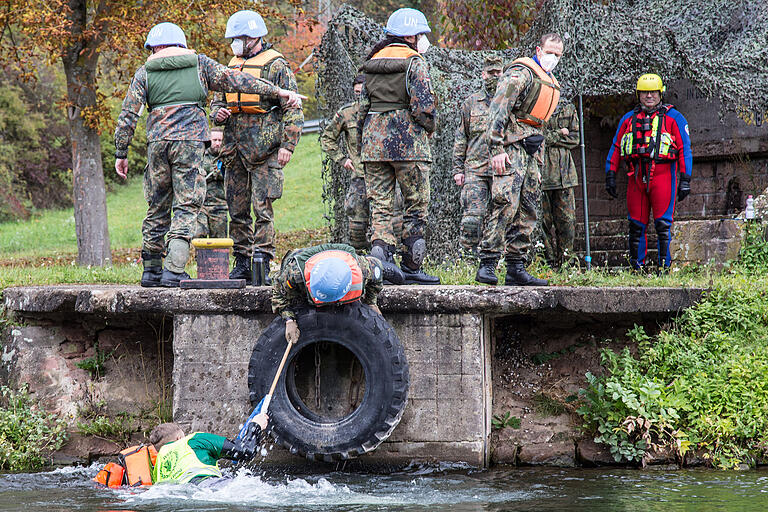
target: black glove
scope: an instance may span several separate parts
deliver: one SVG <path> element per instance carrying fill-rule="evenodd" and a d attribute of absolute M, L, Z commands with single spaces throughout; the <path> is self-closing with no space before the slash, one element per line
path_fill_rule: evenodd
<path fill-rule="evenodd" d="M 246 433 L 241 439 L 237 439 L 233 441 L 226 439 L 223 444 L 222 451 L 223 456 L 230 459 L 238 461 L 245 462 L 252 460 L 256 453 L 256 449 L 262 438 L 260 425 L 252 421 L 248 426 Z"/>
<path fill-rule="evenodd" d="M 683 201 L 690 193 L 690 176 L 684 174 L 680 176 L 680 182 L 678 187 L 677 196 L 677 201 Z"/>
<path fill-rule="evenodd" d="M 615 171 L 609 171 L 606 173 L 605 186 L 606 190 L 610 196 L 614 198 L 618 198 L 616 187 L 616 175 Z"/>
<path fill-rule="evenodd" d="M 522 140 L 522 145 L 527 154 L 533 156 L 539 149 L 544 140 L 544 135 L 535 134 L 527 137 Z"/>

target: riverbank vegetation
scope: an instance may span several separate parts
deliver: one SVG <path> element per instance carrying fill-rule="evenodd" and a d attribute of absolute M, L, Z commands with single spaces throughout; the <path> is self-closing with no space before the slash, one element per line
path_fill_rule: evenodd
<path fill-rule="evenodd" d="M 585 428 L 598 442 L 608 444 L 616 462 L 633 462 L 644 464 L 655 457 L 692 458 L 703 459 L 714 467 L 731 468 L 763 462 L 768 458 L 768 276 L 768 246 L 763 239 L 761 226 L 756 225 L 749 228 L 740 260 L 711 282 L 711 288 L 700 303 L 686 311 L 655 336 L 648 336 L 642 326 L 636 326 L 627 334 L 635 342 L 634 351 L 626 348 L 619 353 L 607 348 L 601 353 L 605 374 L 601 376 L 587 374 L 587 385 L 581 392 L 582 405 L 579 412 L 584 420 Z"/>
<path fill-rule="evenodd" d="M 30 397 L 25 387 L 17 390 L 2 385 L 0 389 L 0 470 L 23 471 L 38 469 L 50 463 L 50 454 L 61 447 L 66 439 L 66 422 L 56 414 L 45 412 L 43 408 Z"/>

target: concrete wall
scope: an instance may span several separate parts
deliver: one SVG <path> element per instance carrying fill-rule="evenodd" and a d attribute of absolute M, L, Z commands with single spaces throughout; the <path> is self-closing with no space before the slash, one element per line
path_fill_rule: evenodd
<path fill-rule="evenodd" d="M 386 287 L 380 297 L 380 308 L 403 342 L 410 368 L 411 387 L 404 417 L 389 439 L 375 451 L 360 459 L 361 463 L 403 464 L 412 461 L 461 461 L 484 467 L 491 459 L 499 463 L 570 465 L 598 460 L 605 455 L 578 431 L 578 420 L 570 413 L 543 416 L 535 404 L 540 393 L 573 392 L 582 382 L 585 371 L 599 372 L 599 344 L 594 341 L 596 336 L 622 337 L 626 327 L 637 321 L 651 331 L 658 322 L 693 304 L 700 296 L 701 290 L 658 288 L 537 288 L 454 286 L 423 287 Z M 173 388 L 173 418 L 188 428 L 232 435 L 249 412 L 247 370 L 254 343 L 274 317 L 269 311 L 269 289 L 215 290 L 144 289 L 130 286 L 65 286 L 4 289 L 5 307 L 19 325 L 10 328 L 3 344 L 3 381 L 29 385 L 34 394 L 75 425 L 78 412 L 95 398 L 90 390 L 98 389 L 104 412 L 141 408 L 144 400 L 154 404 L 168 384 Z M 120 357 L 110 362 L 105 376 L 96 379 L 74 365 L 93 351 L 94 343 L 110 341 L 121 348 Z M 76 436 L 61 460 L 84 460 L 115 452 L 118 446 L 89 443 Z M 491 432 L 490 416 L 509 412 L 521 418 L 524 428 Z M 163 382 L 163 372 L 147 373 L 146 362 L 153 368 L 173 367 L 170 383 Z M 287 453 L 274 450 L 268 460 L 292 460 Z M 172 356 L 166 353 L 171 339 L 164 336 L 173 317 Z M 540 353 L 547 354 L 546 364 L 532 364 Z"/>

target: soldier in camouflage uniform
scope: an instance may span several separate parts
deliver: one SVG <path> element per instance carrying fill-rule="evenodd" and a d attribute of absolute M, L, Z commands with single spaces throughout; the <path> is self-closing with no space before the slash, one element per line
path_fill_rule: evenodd
<path fill-rule="evenodd" d="M 426 251 L 424 236 L 425 218 L 430 196 L 429 175 L 431 159 L 429 136 L 435 129 L 435 98 L 431 89 L 428 65 L 417 49 L 426 50 L 429 44 L 424 34 L 431 31 L 422 12 L 408 8 L 395 11 L 388 20 L 386 29 L 387 37 L 374 46 L 362 68 L 366 76 L 358 117 L 358 135 L 372 215 L 372 254 L 381 260 L 385 266 L 394 266 L 395 236 L 392 226 L 393 203 L 395 184 L 399 182 L 404 200 L 404 219 L 401 239 L 402 269 L 407 284 L 439 284 L 439 278 L 426 274 L 421 268 Z"/>
<path fill-rule="evenodd" d="M 285 339 L 290 343 L 298 342 L 299 332 L 296 320 L 296 310 L 307 305 L 320 306 L 335 303 L 345 303 L 361 300 L 380 314 L 377 304 L 377 297 L 383 286 L 385 271 L 380 261 L 375 257 L 357 255 L 353 247 L 345 244 L 325 244 L 291 251 L 283 258 L 280 271 L 273 281 L 272 290 L 272 310 L 286 321 Z"/>
<path fill-rule="evenodd" d="M 571 102 L 561 102 L 544 128 L 545 142 L 545 159 L 542 175 L 542 227 L 544 234 L 545 251 L 547 260 L 551 266 L 558 267 L 564 262 L 565 257 L 572 254 L 575 234 L 576 215 L 575 208 L 575 187 L 579 184 L 575 165 L 571 151 L 580 143 L 578 115 L 574 106 Z"/>
<path fill-rule="evenodd" d="M 351 173 L 349 188 L 345 200 L 345 210 L 348 216 L 350 244 L 358 251 L 371 249 L 368 233 L 370 225 L 370 209 L 366 190 L 364 170 L 360 158 L 357 133 L 357 117 L 359 105 L 359 99 L 365 79 L 364 75 L 358 75 L 353 82 L 353 87 L 356 100 L 341 107 L 326 126 L 320 138 L 321 147 L 328 157 Z M 395 197 L 395 211 L 393 215 L 393 229 L 396 237 L 400 237 L 402 230 L 402 195 L 397 185 Z M 339 142 L 343 132 L 346 143 L 346 151 L 342 150 Z"/>
<path fill-rule="evenodd" d="M 483 228 L 484 219 L 488 212 L 493 176 L 489 166 L 488 146 L 486 136 L 489 106 L 494 95 L 503 67 L 501 57 L 491 56 L 486 59 L 482 75 L 484 84 L 482 89 L 469 96 L 461 106 L 461 120 L 456 130 L 453 154 L 453 178 L 456 185 L 462 187 L 461 194 L 462 217 L 461 221 L 460 242 L 464 254 L 476 256 Z"/>
<path fill-rule="evenodd" d="M 492 190 L 492 209 L 487 221 L 480 249 L 481 264 L 475 277 L 478 282 L 497 285 L 495 269 L 505 244 L 507 269 L 505 285 L 546 285 L 547 281 L 533 277 L 525 270 L 525 258 L 531 248 L 531 237 L 537 222 L 537 207 L 541 196 L 539 167 L 543 160 L 541 145 L 543 141 L 542 126 L 549 118 L 559 98 L 559 87 L 551 72 L 563 52 L 562 38 L 555 34 L 545 34 L 542 38 L 534 59 L 524 58 L 516 60 L 508 66 L 501 78 L 490 108 L 488 134 L 489 151 L 494 175 Z"/>
<path fill-rule="evenodd" d="M 272 284 L 269 278 L 269 263 L 275 256 L 275 240 L 273 202 L 282 196 L 283 182 L 283 168 L 289 161 L 300 137 L 304 120 L 301 108 L 287 107 L 276 102 L 245 98 L 238 95 L 223 95 L 212 104 L 211 113 L 215 123 L 225 125 L 221 156 L 226 172 L 226 190 L 230 219 L 230 236 L 234 242 L 235 265 L 230 275 L 230 279 L 245 279 L 247 283 L 257 286 Z M 229 18 L 225 37 L 233 39 L 232 48 L 235 55 L 229 66 L 239 68 L 248 73 L 253 73 L 284 89 L 297 91 L 296 80 L 285 58 L 262 38 L 268 33 L 261 15 L 252 11 L 239 11 Z M 255 217 L 252 224 L 251 206 Z M 260 276 L 265 276 L 263 283 Z"/>
<path fill-rule="evenodd" d="M 144 180 L 144 193 L 149 207 L 142 227 L 144 272 L 141 281 L 142 286 L 178 286 L 179 281 L 188 277 L 184 270 L 189 254 L 189 242 L 197 228 L 197 220 L 205 195 L 205 177 L 202 165 L 204 152 L 210 138 L 204 107 L 208 90 L 256 93 L 269 98 L 282 100 L 286 106 L 301 105 L 300 95 L 282 89 L 270 83 L 222 66 L 206 56 L 187 49 L 185 35 L 179 27 L 170 23 L 160 23 L 149 32 L 145 46 L 153 51 L 145 65 L 139 68 L 133 78 L 122 106 L 115 133 L 116 173 L 126 179 L 128 169 L 127 156 L 128 148 L 144 105 L 148 106 L 147 130 L 148 152 Z M 166 233 L 168 237 L 165 267 L 162 261 L 166 248 Z"/>
<path fill-rule="evenodd" d="M 211 144 L 205 153 L 203 167 L 206 177 L 206 193 L 204 203 L 198 218 L 199 229 L 196 237 L 227 238 L 227 232 L 228 212 L 224 184 L 224 171 L 222 163 L 218 157 L 220 152 L 223 133 L 220 127 L 216 127 L 211 130 Z"/>

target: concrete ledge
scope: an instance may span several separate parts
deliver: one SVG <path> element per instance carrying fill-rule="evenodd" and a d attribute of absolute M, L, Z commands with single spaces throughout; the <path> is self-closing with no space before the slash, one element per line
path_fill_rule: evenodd
<path fill-rule="evenodd" d="M 521 314 L 546 311 L 557 311 L 592 314 L 635 313 L 671 313 L 690 307 L 700 299 L 703 290 L 698 288 L 560 287 L 416 286 L 388 287 L 380 295 L 379 301 L 382 311 L 395 312 L 510 314 Z M 30 314 L 78 313 L 103 315 L 201 313 L 219 314 L 232 313 L 271 313 L 270 289 L 265 287 L 250 287 L 239 290 L 187 290 L 148 288 L 120 285 L 63 285 L 8 288 L 3 291 L 6 310 L 23 315 Z"/>

